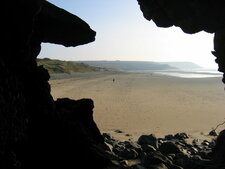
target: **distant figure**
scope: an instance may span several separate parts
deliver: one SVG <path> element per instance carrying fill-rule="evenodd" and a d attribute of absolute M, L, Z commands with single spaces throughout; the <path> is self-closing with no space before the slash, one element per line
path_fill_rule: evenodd
<path fill-rule="evenodd" d="M 114 84 L 115 80 L 113 77 L 113 82 Z"/>

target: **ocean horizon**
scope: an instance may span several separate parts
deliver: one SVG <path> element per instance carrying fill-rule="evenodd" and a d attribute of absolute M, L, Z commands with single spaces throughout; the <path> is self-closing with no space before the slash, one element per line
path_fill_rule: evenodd
<path fill-rule="evenodd" d="M 195 69 L 191 70 L 193 69 L 185 70 L 180 69 L 178 70 L 165 70 L 155 71 L 151 71 L 151 73 L 157 74 L 170 76 L 182 78 L 205 78 L 218 77 L 222 77 L 223 75 L 224 74 L 215 69 Z"/>

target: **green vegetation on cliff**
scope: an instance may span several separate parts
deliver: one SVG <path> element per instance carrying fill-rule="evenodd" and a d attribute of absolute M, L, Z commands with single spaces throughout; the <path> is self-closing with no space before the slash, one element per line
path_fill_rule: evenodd
<path fill-rule="evenodd" d="M 63 73 L 67 73 L 84 72 L 88 72 L 103 71 L 107 71 L 107 69 L 98 67 L 90 66 L 86 64 L 82 63 L 78 63 L 70 61 L 67 61 L 55 60 L 47 58 L 42 58 L 44 59 L 37 59 L 37 61 L 38 65 L 42 65 L 47 69 L 50 74 Z"/>

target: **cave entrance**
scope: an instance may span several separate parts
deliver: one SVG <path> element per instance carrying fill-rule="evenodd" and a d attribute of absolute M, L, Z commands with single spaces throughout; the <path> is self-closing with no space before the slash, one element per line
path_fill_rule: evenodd
<path fill-rule="evenodd" d="M 73 48 L 66 48 L 54 45 L 43 45 L 40 57 L 50 57 L 54 59 L 69 60 L 74 60 L 88 64 L 88 61 L 98 60 L 102 64 L 108 64 L 108 67 L 103 65 L 99 72 L 83 73 L 76 73 L 52 75 L 51 85 L 54 98 L 63 97 L 67 97 L 75 99 L 86 98 L 91 98 L 95 101 L 94 118 L 102 132 L 108 132 L 122 138 L 134 138 L 146 133 L 154 133 L 160 135 L 184 131 L 188 133 L 206 133 L 223 120 L 224 101 L 223 85 L 221 81 L 222 76 L 215 71 L 201 69 L 190 61 L 196 63 L 203 67 L 216 68 L 213 57 L 210 52 L 213 48 L 213 44 L 212 35 L 203 32 L 193 35 L 184 34 L 179 28 L 162 29 L 157 27 L 152 23 L 145 21 L 136 2 L 131 2 L 129 8 L 122 5 L 120 1 L 115 1 L 112 7 L 110 2 L 105 2 L 104 10 L 86 12 L 81 10 L 74 13 L 83 18 L 97 31 L 97 35 L 96 42 L 81 47 Z M 180 67 L 193 67 L 188 70 L 181 70 L 167 63 L 180 61 Z M 157 67 L 154 69 L 148 69 L 143 67 Z M 98 67 L 93 61 L 91 66 Z M 114 67 L 112 64 L 116 65 L 121 67 Z M 127 68 L 127 64 L 133 68 Z M 133 61 L 128 63 L 124 61 Z M 120 2 L 119 6 L 115 5 Z M 106 8 L 108 6 L 112 8 Z"/>

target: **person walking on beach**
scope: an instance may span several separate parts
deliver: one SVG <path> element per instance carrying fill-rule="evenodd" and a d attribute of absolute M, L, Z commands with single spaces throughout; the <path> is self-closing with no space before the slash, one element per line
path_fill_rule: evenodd
<path fill-rule="evenodd" d="M 113 82 L 114 84 L 115 80 L 113 77 Z"/>

